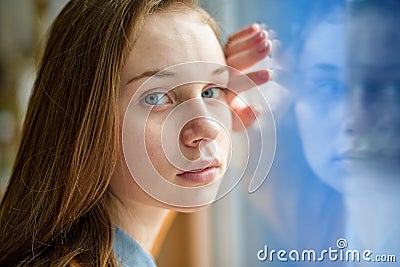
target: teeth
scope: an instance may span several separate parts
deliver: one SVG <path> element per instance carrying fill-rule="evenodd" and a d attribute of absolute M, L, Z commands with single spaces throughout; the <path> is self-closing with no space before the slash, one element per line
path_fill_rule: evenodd
<path fill-rule="evenodd" d="M 191 170 L 187 172 L 197 172 L 202 171 L 208 168 L 212 167 L 214 166 L 208 166 L 206 167 L 205 167 L 201 169 Z"/>
<path fill-rule="evenodd" d="M 198 169 L 196 170 L 192 170 L 188 172 L 196 172 L 204 170 L 205 169 Z"/>

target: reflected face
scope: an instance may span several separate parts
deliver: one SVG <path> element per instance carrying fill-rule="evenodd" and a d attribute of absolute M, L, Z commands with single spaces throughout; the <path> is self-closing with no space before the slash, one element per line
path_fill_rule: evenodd
<path fill-rule="evenodd" d="M 364 13 L 351 18 L 346 25 L 342 22 L 324 22 L 317 26 L 307 39 L 300 61 L 300 67 L 304 80 L 302 95 L 296 104 L 295 109 L 304 149 L 308 162 L 317 175 L 323 180 L 340 191 L 344 190 L 344 184 L 349 177 L 360 182 L 367 177 L 375 177 L 384 175 L 393 176 L 399 171 L 400 145 L 396 138 L 400 133 L 400 51 L 400 34 L 395 20 L 384 15 Z"/>
<path fill-rule="evenodd" d="M 123 129 L 124 151 L 126 158 L 135 158 L 134 162 L 128 161 L 118 168 L 111 182 L 111 187 L 114 194 L 152 205 L 165 207 L 166 205 L 146 196 L 133 178 L 128 167 L 142 169 L 138 172 L 144 175 L 141 179 L 164 179 L 170 183 L 184 187 L 201 187 L 217 181 L 225 172 L 230 149 L 229 136 L 219 122 L 224 122 L 224 126 L 231 129 L 231 113 L 226 104 L 226 93 L 224 87 L 228 82 L 229 74 L 225 66 L 225 59 L 222 49 L 212 29 L 200 21 L 197 14 L 168 12 L 156 14 L 146 19 L 144 28 L 133 48 L 122 71 L 121 80 L 122 84 L 120 100 L 120 111 L 126 111 Z M 205 61 L 219 63 L 202 69 L 180 67 L 168 68 L 175 65 L 193 61 Z M 196 76 L 196 72 L 203 77 L 200 82 L 178 82 L 190 75 Z M 142 154 L 139 147 L 144 145 L 146 154 Z M 207 119 L 210 115 L 213 119 Z M 148 160 L 150 167 L 146 165 Z M 153 170 L 145 170 L 149 167 Z M 131 164 L 136 166 L 126 166 Z"/>

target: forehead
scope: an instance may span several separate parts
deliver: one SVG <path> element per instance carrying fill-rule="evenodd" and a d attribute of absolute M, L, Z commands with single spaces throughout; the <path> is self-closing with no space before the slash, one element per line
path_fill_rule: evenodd
<path fill-rule="evenodd" d="M 324 21 L 315 26 L 313 30 L 306 37 L 300 59 L 300 65 L 303 69 L 311 66 L 317 63 L 324 63 L 334 65 L 341 67 L 347 66 L 370 67 L 370 65 L 379 66 L 383 68 L 400 64 L 400 32 L 398 29 L 400 20 L 391 16 L 386 16 L 381 13 L 372 11 L 356 14 L 340 21 L 332 22 Z"/>
<path fill-rule="evenodd" d="M 345 60 L 346 37 L 345 32 L 345 26 L 343 21 L 339 22 L 323 21 L 314 27 L 307 35 L 304 42 L 303 50 L 300 57 L 300 69 L 307 69 L 316 64 L 322 63 L 332 65 L 343 65 Z"/>
<path fill-rule="evenodd" d="M 194 11 L 190 11 L 185 12 L 167 12 L 157 13 L 150 16 L 144 21 L 143 29 L 131 52 L 128 56 L 128 63 L 135 63 L 130 67 L 141 69 L 150 67 L 159 69 L 163 69 L 173 65 L 194 61 L 210 61 L 225 64 L 223 52 L 218 40 L 215 34 L 210 26 L 202 22 L 199 14 Z"/>
<path fill-rule="evenodd" d="M 399 29 L 400 23 L 400 19 L 377 12 L 369 11 L 350 18 L 348 29 L 350 62 L 359 65 L 383 65 L 387 66 L 398 65 L 400 64 L 400 34 Z"/>

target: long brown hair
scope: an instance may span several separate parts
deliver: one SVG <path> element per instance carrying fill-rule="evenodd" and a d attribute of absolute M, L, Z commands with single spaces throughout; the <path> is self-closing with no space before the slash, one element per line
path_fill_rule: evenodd
<path fill-rule="evenodd" d="M 192 0 L 73 0 L 68 3 L 53 23 L 39 68 L 24 123 L 21 142 L 7 189 L 3 197 L 0 208 L 0 266 L 26 265 L 31 266 L 117 266 L 112 249 L 113 228 L 107 201 L 108 185 L 118 159 L 119 136 L 120 132 L 118 103 L 120 84 L 120 72 L 127 54 L 140 33 L 140 29 L 147 15 L 174 7 L 182 7 L 200 12 L 203 19 L 216 31 L 214 21 Z"/>

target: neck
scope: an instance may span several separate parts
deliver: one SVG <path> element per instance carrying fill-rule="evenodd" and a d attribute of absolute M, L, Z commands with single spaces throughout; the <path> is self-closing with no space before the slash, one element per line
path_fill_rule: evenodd
<path fill-rule="evenodd" d="M 127 203 L 117 198 L 113 198 L 113 204 L 115 207 L 112 216 L 113 223 L 123 230 L 132 238 L 142 246 L 146 251 L 150 253 L 154 245 L 158 235 L 169 212 L 168 210 L 163 209 L 146 205 L 139 202 L 131 201 Z"/>

